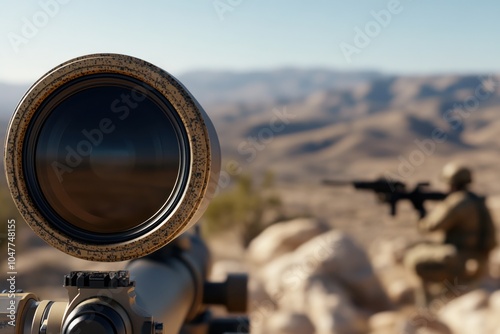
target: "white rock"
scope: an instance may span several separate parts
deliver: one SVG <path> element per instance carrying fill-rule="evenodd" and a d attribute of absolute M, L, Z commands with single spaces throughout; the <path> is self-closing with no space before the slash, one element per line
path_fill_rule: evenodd
<path fill-rule="evenodd" d="M 372 262 L 373 266 L 376 270 L 385 270 L 389 268 L 392 268 L 396 265 L 402 263 L 407 246 L 408 242 L 406 239 L 401 237 L 402 238 L 390 239 L 385 238 L 377 240 L 371 245 L 369 252 L 372 258 Z"/>
<path fill-rule="evenodd" d="M 349 294 L 354 303 L 373 311 L 379 311 L 386 310 L 390 305 L 387 295 L 374 271 L 366 252 L 359 246 L 354 241 L 351 237 L 339 231 L 330 231 L 314 238 L 297 249 L 294 255 L 303 272 L 312 275 L 322 274 L 326 278 L 331 277 L 340 282 L 345 289 Z"/>
<path fill-rule="evenodd" d="M 305 311 L 315 328 L 317 334 L 329 334 L 331 333 L 344 334 L 365 333 L 368 329 L 368 325 L 365 316 L 355 308 L 346 294 L 342 291 L 341 287 L 332 280 L 326 280 L 320 277 L 310 278 L 305 292 L 306 296 Z"/>
<path fill-rule="evenodd" d="M 415 300 L 415 296 L 414 287 L 410 285 L 408 281 L 403 279 L 399 279 L 391 282 L 387 288 L 387 292 L 391 301 L 397 305 L 403 305 L 414 304 Z"/>
<path fill-rule="evenodd" d="M 438 316 L 455 334 L 482 333 L 486 334 L 495 332 L 500 326 L 500 322 L 497 315 L 488 308 L 489 294 L 483 290 L 474 290 L 449 302 L 439 311 Z"/>
<path fill-rule="evenodd" d="M 396 327 L 396 333 L 413 334 L 453 334 L 449 327 L 438 319 L 433 316 L 423 315 L 416 315 L 405 321 L 401 323 L 401 325 Z"/>
<path fill-rule="evenodd" d="M 490 295 L 489 301 L 489 305 L 493 312 L 500 312 L 500 290 L 497 290 Z"/>
<path fill-rule="evenodd" d="M 305 242 L 318 235 L 328 230 L 328 228 L 316 219 L 310 218 L 299 218 L 294 220 L 273 224 L 265 230 L 250 243 L 247 254 L 249 262 L 257 266 L 261 266 L 282 255 L 294 250 Z"/>
<path fill-rule="evenodd" d="M 285 312 L 277 312 L 270 317 L 266 322 L 266 326 L 265 331 L 261 331 L 261 333 L 276 334 L 314 334 L 316 333 L 314 328 L 307 316 L 301 314 Z M 254 328 L 252 326 L 252 334 L 259 330 Z"/>
<path fill-rule="evenodd" d="M 383 333 L 383 332 L 388 333 L 394 332 L 395 329 L 402 320 L 401 318 L 401 314 L 397 312 L 393 311 L 383 311 L 385 312 L 380 312 L 373 315 L 369 318 L 369 325 L 370 331 L 376 331 Z"/>
<path fill-rule="evenodd" d="M 276 304 L 279 310 L 295 314 L 306 314 L 314 326 L 317 334 L 330 333 L 364 333 L 367 329 L 367 313 L 385 309 L 389 306 L 388 299 L 377 278 L 374 273 L 368 258 L 364 250 L 355 244 L 351 238 L 339 231 L 329 231 L 310 240 L 298 248 L 295 252 L 286 254 L 272 261 L 261 270 L 259 277 L 268 295 Z"/>

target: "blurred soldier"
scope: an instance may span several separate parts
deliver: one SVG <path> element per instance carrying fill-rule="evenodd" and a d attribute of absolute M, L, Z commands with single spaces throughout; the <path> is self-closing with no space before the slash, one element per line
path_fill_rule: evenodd
<path fill-rule="evenodd" d="M 445 240 L 441 243 L 422 243 L 409 250 L 405 258 L 405 264 L 417 273 L 421 281 L 421 287 L 416 296 L 416 302 L 421 306 L 428 305 L 432 296 L 430 289 L 433 283 L 445 284 L 450 293 L 457 295 L 457 285 L 469 285 L 486 272 L 489 253 L 496 245 L 495 230 L 491 216 L 485 204 L 485 198 L 475 194 L 468 189 L 468 185 L 473 181 L 470 170 L 453 163 L 443 167 L 442 178 L 449 186 L 449 194 L 443 202 L 439 203 L 434 210 L 418 222 L 419 229 L 424 232 L 443 231 Z M 444 290 L 441 285 L 440 290 Z"/>

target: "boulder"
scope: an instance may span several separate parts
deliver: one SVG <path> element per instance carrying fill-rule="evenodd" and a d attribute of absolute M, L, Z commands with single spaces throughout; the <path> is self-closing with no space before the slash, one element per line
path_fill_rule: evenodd
<path fill-rule="evenodd" d="M 328 227 L 316 219 L 312 218 L 299 218 L 293 220 L 274 224 L 263 231 L 260 235 L 253 239 L 248 248 L 247 255 L 249 262 L 256 266 L 261 266 L 282 255 L 293 251 L 301 245 L 314 237 L 327 231 Z"/>
<path fill-rule="evenodd" d="M 390 303 L 386 293 L 374 271 L 369 259 L 363 248 L 356 244 L 352 238 L 340 231 L 330 231 L 314 238 L 297 249 L 294 255 L 298 265 L 301 266 L 303 272 L 312 275 L 322 275 L 326 279 L 333 278 L 340 283 L 348 294 L 355 305 L 374 312 L 382 311 L 390 308 Z"/>
<path fill-rule="evenodd" d="M 392 239 L 382 238 L 374 241 L 370 248 L 369 252 L 372 260 L 373 267 L 377 270 L 385 270 L 390 269 L 399 264 L 403 262 L 404 255 L 407 249 L 408 245 L 408 239 L 401 237 Z"/>
<path fill-rule="evenodd" d="M 416 314 L 411 317 L 402 323 L 401 326 L 397 326 L 396 333 L 413 334 L 454 334 L 447 325 L 438 319 L 431 315 L 426 314 Z"/>
<path fill-rule="evenodd" d="M 288 334 L 314 334 L 316 333 L 314 328 L 308 317 L 306 315 L 302 314 L 281 311 L 275 313 L 267 319 L 266 324 L 265 330 L 258 328 L 254 328 L 252 325 L 252 333 L 257 333 Z"/>
<path fill-rule="evenodd" d="M 328 334 L 332 333 L 341 334 L 367 333 L 368 328 L 367 320 L 364 314 L 354 306 L 347 295 L 342 291 L 342 287 L 333 280 L 327 280 L 323 277 L 309 277 L 305 292 L 305 312 L 314 326 L 317 334 Z"/>
<path fill-rule="evenodd" d="M 390 282 L 387 288 L 387 292 L 391 301 L 396 305 L 409 305 L 415 303 L 415 289 L 407 280 L 400 279 Z"/>
<path fill-rule="evenodd" d="M 500 322 L 497 315 L 488 308 L 490 295 L 486 291 L 478 289 L 465 294 L 447 303 L 438 313 L 439 319 L 448 326 L 454 334 L 477 333 L 496 333 L 497 328 L 500 328 Z"/>
<path fill-rule="evenodd" d="M 267 294 L 276 305 L 279 311 L 287 312 L 293 314 L 305 314 L 311 322 L 318 333 L 362 333 L 367 331 L 367 314 L 389 308 L 390 304 L 387 296 L 373 270 L 366 254 L 350 237 L 339 231 L 331 231 L 313 238 L 299 247 L 294 252 L 283 255 L 272 261 L 260 271 L 259 279 Z"/>
<path fill-rule="evenodd" d="M 393 311 L 386 311 L 380 312 L 375 314 L 370 317 L 368 322 L 370 330 L 370 333 L 394 333 L 399 326 L 402 321 L 402 317 L 400 313 Z"/>
<path fill-rule="evenodd" d="M 256 318 L 263 316 L 264 320 L 256 319 L 256 325 L 262 322 L 265 326 L 263 333 L 276 333 L 327 334 L 331 333 L 348 334 L 366 333 L 367 325 L 365 314 L 357 309 L 351 302 L 341 286 L 333 280 L 326 280 L 321 277 L 309 277 L 295 290 L 289 290 L 281 295 L 275 295 L 275 299 L 278 303 L 278 311 L 274 313 L 271 305 L 266 308 L 261 302 L 260 307 L 254 310 Z"/>
<path fill-rule="evenodd" d="M 497 313 L 497 315 L 500 311 L 500 290 L 497 290 L 490 295 L 489 301 L 489 305 L 492 311 Z"/>

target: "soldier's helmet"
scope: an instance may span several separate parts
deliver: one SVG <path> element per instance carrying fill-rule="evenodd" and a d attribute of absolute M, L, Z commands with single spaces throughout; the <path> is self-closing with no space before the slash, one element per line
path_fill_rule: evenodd
<path fill-rule="evenodd" d="M 442 177 L 443 181 L 452 186 L 463 186 L 468 184 L 472 182 L 472 175 L 471 170 L 467 168 L 456 163 L 451 162 L 444 166 L 442 172 Z"/>

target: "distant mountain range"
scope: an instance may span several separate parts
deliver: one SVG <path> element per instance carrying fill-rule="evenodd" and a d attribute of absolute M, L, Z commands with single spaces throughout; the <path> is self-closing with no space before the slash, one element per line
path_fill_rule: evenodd
<path fill-rule="evenodd" d="M 295 69 L 291 68 L 268 71 L 240 72 L 196 71 L 185 73 L 178 78 L 203 105 L 226 103 L 265 103 L 294 100 L 306 97 L 315 92 L 332 89 L 352 87 L 382 77 L 379 73 L 370 71 L 360 72 L 343 72 L 324 69 Z M 13 85 L 0 82 L 0 117 L 9 116 L 24 93 L 29 88 L 30 84 L 18 85 Z"/>
<path fill-rule="evenodd" d="M 292 69 L 244 73 L 197 71 L 178 77 L 200 102 L 211 116 L 218 131 L 225 160 L 236 160 L 248 171 L 272 169 L 285 179 L 292 179 L 308 177 L 317 178 L 337 173 L 349 175 L 379 170 L 377 163 L 385 161 L 383 169 L 396 171 L 404 161 L 415 160 L 419 151 L 426 156 L 441 157 L 467 156 L 480 152 L 495 152 L 491 159 L 496 159 L 496 151 L 500 145 L 500 119 L 497 112 L 500 107 L 500 77 L 447 75 L 433 76 L 389 76 L 374 72 L 345 72 L 317 69 L 306 70 Z M 0 84 L 0 119 L 9 117 L 28 86 Z M 490 161 L 485 153 L 484 164 Z"/>
<path fill-rule="evenodd" d="M 349 86 L 320 89 L 294 99 L 260 104 L 256 101 L 243 103 L 221 103 L 208 106 L 221 138 L 221 143 L 226 159 L 237 160 L 248 172 L 272 169 L 282 178 L 288 180 L 316 180 L 334 175 L 347 175 L 377 177 L 387 172 L 401 180 L 419 174 L 436 176 L 440 167 L 449 159 L 465 161 L 473 165 L 496 166 L 500 161 L 498 150 L 500 146 L 500 118 L 497 113 L 500 108 L 500 77 L 487 77 L 479 75 L 399 76 L 380 76 Z M 285 112 L 289 117 L 280 127 L 272 123 L 277 121 L 276 115 Z"/>
<path fill-rule="evenodd" d="M 373 71 L 357 72 L 343 72 L 324 69 L 282 69 L 271 71 L 237 72 L 197 71 L 189 72 L 182 75 L 178 78 L 192 93 L 203 106 L 211 113 L 220 112 L 231 119 L 233 106 L 237 108 L 237 114 L 249 112 L 253 112 L 253 106 L 258 105 L 280 103 L 286 103 L 305 97 L 316 92 L 332 89 L 354 87 L 361 83 L 368 82 L 383 75 Z M 0 82 L 0 134 L 3 138 L 8 121 L 20 100 L 32 83 L 14 85 Z"/>
<path fill-rule="evenodd" d="M 380 73 L 371 71 L 357 72 L 345 72 L 323 69 L 299 69 L 289 68 L 269 71 L 241 72 L 228 72 L 200 71 L 190 72 L 180 76 L 179 78 L 200 102 L 208 104 L 223 103 L 249 103 L 276 102 L 294 100 L 306 97 L 319 91 L 338 89 L 343 89 L 354 86 L 383 77 Z"/>

